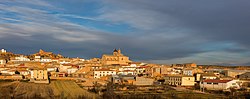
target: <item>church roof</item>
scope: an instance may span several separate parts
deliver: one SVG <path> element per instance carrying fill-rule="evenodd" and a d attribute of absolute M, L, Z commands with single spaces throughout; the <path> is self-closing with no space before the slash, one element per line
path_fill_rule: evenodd
<path fill-rule="evenodd" d="M 118 52 L 117 48 L 116 50 L 115 48 L 113 52 Z"/>

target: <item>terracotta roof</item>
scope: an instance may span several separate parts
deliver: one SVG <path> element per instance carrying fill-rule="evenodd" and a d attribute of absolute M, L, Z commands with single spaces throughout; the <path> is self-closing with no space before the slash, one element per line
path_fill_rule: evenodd
<path fill-rule="evenodd" d="M 223 80 L 211 79 L 206 79 L 208 80 L 204 80 L 203 82 L 214 83 L 226 83 L 232 80 Z"/>

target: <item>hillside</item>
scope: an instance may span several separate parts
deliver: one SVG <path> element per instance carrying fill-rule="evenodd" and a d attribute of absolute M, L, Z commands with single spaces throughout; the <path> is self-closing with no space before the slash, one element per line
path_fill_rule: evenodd
<path fill-rule="evenodd" d="M 98 96 L 94 94 L 88 92 L 79 87 L 77 84 L 71 81 L 52 81 L 51 84 L 38 84 L 22 82 L 0 82 L 0 99 L 9 99 L 13 98 L 16 99 L 52 99 L 57 98 L 64 99 L 66 98 L 71 99 L 94 98 L 98 98 Z"/>

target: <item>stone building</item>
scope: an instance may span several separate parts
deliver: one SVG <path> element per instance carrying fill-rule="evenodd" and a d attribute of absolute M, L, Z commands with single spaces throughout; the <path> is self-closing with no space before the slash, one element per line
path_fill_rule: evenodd
<path fill-rule="evenodd" d="M 120 48 L 119 50 L 115 49 L 113 52 L 113 55 L 107 55 L 105 53 L 102 57 L 101 62 L 102 60 L 102 65 L 106 66 L 109 65 L 128 65 L 131 61 L 128 59 L 130 58 L 122 54 Z"/>
<path fill-rule="evenodd" d="M 7 61 L 5 59 L 1 58 L 0 59 L 0 65 L 2 65 L 6 64 Z"/>
<path fill-rule="evenodd" d="M 195 84 L 195 80 L 193 76 L 183 75 L 169 75 L 164 77 L 166 84 L 170 85 L 183 86 L 194 86 Z"/>
<path fill-rule="evenodd" d="M 47 69 L 41 68 L 37 68 L 32 70 L 31 71 L 31 77 L 30 81 L 36 83 L 49 83 L 49 81 Z"/>

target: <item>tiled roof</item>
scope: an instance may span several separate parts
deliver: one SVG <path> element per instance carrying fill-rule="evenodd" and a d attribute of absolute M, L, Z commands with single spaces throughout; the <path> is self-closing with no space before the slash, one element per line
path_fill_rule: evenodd
<path fill-rule="evenodd" d="M 226 83 L 232 80 L 223 80 L 211 79 L 206 79 L 208 80 L 204 80 L 203 82 L 214 83 Z"/>

